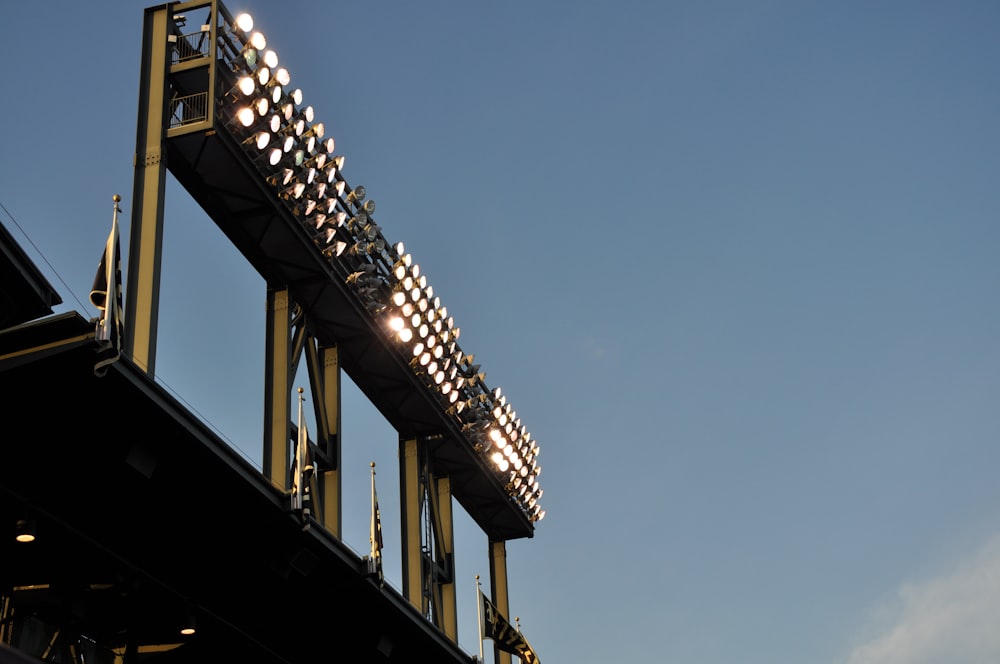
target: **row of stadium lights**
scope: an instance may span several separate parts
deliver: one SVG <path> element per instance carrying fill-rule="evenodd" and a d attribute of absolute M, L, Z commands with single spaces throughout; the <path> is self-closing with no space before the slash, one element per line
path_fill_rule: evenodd
<path fill-rule="evenodd" d="M 234 111 L 228 125 L 271 186 L 328 259 L 340 262 L 351 270 L 347 280 L 372 316 L 385 324 L 412 369 L 436 395 L 446 412 L 455 417 L 467 439 L 495 468 L 511 497 L 533 523 L 546 515 L 538 502 L 543 492 L 537 480 L 541 470 L 536 460 L 540 450 L 499 388 L 488 390 L 478 364 L 456 344 L 461 332 L 401 242 L 390 246 L 372 217 L 375 207 L 362 186 L 349 188 L 342 174 L 345 157 L 334 155 L 335 141 L 314 118 L 312 106 L 303 106 L 301 90 L 289 90 L 290 76 L 279 64 L 274 50 L 267 50 L 264 35 L 254 31 L 252 17 L 243 13 L 234 22 L 232 36 L 239 41 L 239 51 L 226 58 L 237 83 L 225 96 Z"/>

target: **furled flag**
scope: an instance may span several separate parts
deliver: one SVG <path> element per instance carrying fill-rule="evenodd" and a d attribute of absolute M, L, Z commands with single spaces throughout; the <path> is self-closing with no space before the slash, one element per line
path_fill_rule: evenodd
<path fill-rule="evenodd" d="M 308 529 L 309 523 L 308 519 L 311 513 L 311 497 L 310 484 L 314 469 L 307 428 L 303 413 L 303 389 L 299 387 L 298 424 L 297 428 L 298 432 L 292 479 L 291 504 L 292 509 L 300 512 L 303 520 L 303 527 Z"/>
<path fill-rule="evenodd" d="M 380 512 L 375 484 L 375 463 L 371 461 L 371 488 L 372 508 L 370 524 L 370 550 L 369 561 L 370 571 L 376 574 L 381 585 L 383 581 L 383 575 L 381 553 L 383 547 L 383 543 Z"/>
<path fill-rule="evenodd" d="M 514 628 L 492 602 L 480 590 L 482 625 L 482 638 L 490 638 L 499 649 L 517 656 L 523 664 L 539 664 L 539 660 L 530 645 L 520 632 Z"/>
<path fill-rule="evenodd" d="M 90 294 L 90 300 L 100 311 L 95 330 L 95 337 L 98 344 L 98 352 L 94 370 L 97 376 L 105 376 L 108 366 L 120 359 L 124 322 L 122 299 L 122 285 L 118 218 L 120 195 L 113 196 L 114 210 L 112 228 L 106 243 Z"/>

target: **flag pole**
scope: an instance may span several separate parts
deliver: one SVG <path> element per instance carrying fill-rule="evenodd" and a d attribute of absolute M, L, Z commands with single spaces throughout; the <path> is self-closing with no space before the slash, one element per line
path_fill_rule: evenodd
<path fill-rule="evenodd" d="M 302 455 L 303 400 L 304 402 L 303 388 L 299 387 L 297 391 L 298 395 L 297 430 L 295 453 L 293 467 L 292 490 L 292 508 L 295 510 L 301 510 L 303 506 L 302 467 L 303 460 Z"/>
<path fill-rule="evenodd" d="M 380 514 L 375 483 L 375 461 L 370 462 L 371 474 L 371 506 L 370 539 L 369 572 L 376 575 L 380 588 L 384 582 L 381 557 L 382 541 Z"/>
<path fill-rule="evenodd" d="M 375 541 L 376 537 L 376 500 L 375 477 L 375 461 L 370 461 L 370 476 L 371 510 L 370 533 L 370 558 L 374 564 L 376 554 L 376 545 Z"/>
<path fill-rule="evenodd" d="M 479 576 L 478 573 L 475 577 L 476 584 L 478 628 L 479 632 L 479 660 L 480 664 L 484 664 L 484 655 L 483 640 L 484 642 L 483 628 L 482 605 Z"/>
<path fill-rule="evenodd" d="M 98 377 L 105 375 L 108 365 L 118 360 L 121 354 L 122 332 L 124 315 L 122 309 L 120 246 L 118 217 L 121 196 L 114 193 L 112 227 L 105 245 L 90 294 L 90 302 L 100 310 L 95 326 L 95 338 L 99 346 L 98 357 L 94 367 L 94 372 Z"/>

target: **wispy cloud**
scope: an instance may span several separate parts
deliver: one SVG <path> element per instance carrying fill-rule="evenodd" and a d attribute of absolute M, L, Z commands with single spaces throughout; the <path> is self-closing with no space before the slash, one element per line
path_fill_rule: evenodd
<path fill-rule="evenodd" d="M 894 602 L 880 611 L 881 620 L 872 628 L 875 635 L 853 650 L 845 660 L 845 664 L 993 664 L 1000 662 L 1000 534 L 991 540 L 973 556 L 954 567 L 949 573 L 925 581 L 907 584 L 900 588 Z"/>

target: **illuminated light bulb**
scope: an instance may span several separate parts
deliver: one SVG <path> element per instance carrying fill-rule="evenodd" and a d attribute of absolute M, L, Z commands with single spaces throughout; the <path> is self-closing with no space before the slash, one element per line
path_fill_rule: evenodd
<path fill-rule="evenodd" d="M 429 327 L 425 324 L 421 324 L 418 329 L 418 333 L 421 338 L 426 338 L 429 333 Z"/>
<path fill-rule="evenodd" d="M 438 370 L 438 365 L 436 361 L 430 360 L 426 366 L 428 374 L 432 375 L 432 376 L 436 374 Z"/>
<path fill-rule="evenodd" d="M 415 329 L 420 327 L 421 319 L 418 313 L 412 313 L 410 316 L 411 327 Z M 408 304 L 412 312 L 412 305 Z"/>
<path fill-rule="evenodd" d="M 390 318 L 389 324 L 390 328 L 395 332 L 401 331 L 404 327 L 404 322 L 401 318 L 397 317 Z"/>
<path fill-rule="evenodd" d="M 395 306 L 402 306 L 405 302 L 406 294 L 400 291 L 398 291 L 392 294 L 392 301 Z"/>
<path fill-rule="evenodd" d="M 283 186 L 290 183 L 294 174 L 293 170 L 289 168 L 285 168 L 278 173 L 267 177 L 267 182 L 273 186 L 279 184 Z"/>
<path fill-rule="evenodd" d="M 497 429 L 491 429 L 488 434 L 492 441 L 500 447 L 503 447 L 501 432 Z"/>
<path fill-rule="evenodd" d="M 431 355 L 425 352 L 420 356 L 419 361 L 422 366 L 426 366 L 430 363 Z"/>
<path fill-rule="evenodd" d="M 281 119 L 279 115 L 273 114 L 269 120 L 269 128 L 272 133 L 276 133 L 280 130 L 281 124 Z"/>
<path fill-rule="evenodd" d="M 423 344 L 421 342 L 417 342 L 413 347 L 412 352 L 413 356 L 416 357 L 422 355 L 425 349 Z"/>
<path fill-rule="evenodd" d="M 282 150 L 286 153 L 291 151 L 295 144 L 294 138 L 290 136 L 286 136 L 283 142 Z"/>
<path fill-rule="evenodd" d="M 273 148 L 269 153 L 268 157 L 268 161 L 271 166 L 275 166 L 281 161 L 283 154 L 282 150 L 278 148 Z"/>
<path fill-rule="evenodd" d="M 252 95 L 256 89 L 256 84 L 253 78 L 249 76 L 243 76 L 238 83 L 238 87 L 241 93 L 245 96 Z"/>
<path fill-rule="evenodd" d="M 274 75 L 274 80 L 281 86 L 287 86 L 290 82 L 290 75 L 286 68 L 278 68 Z"/>
<path fill-rule="evenodd" d="M 322 145 L 325 152 L 329 154 L 333 154 L 335 147 L 335 139 L 332 137 L 328 137 L 323 141 Z"/>
<path fill-rule="evenodd" d="M 312 155 L 306 162 L 310 167 L 314 167 L 318 170 L 322 170 L 326 162 L 327 157 L 323 152 L 319 152 Z"/>
<path fill-rule="evenodd" d="M 269 109 L 269 103 L 267 97 L 260 97 L 254 104 L 255 107 L 258 113 L 263 118 L 267 113 Z"/>
<path fill-rule="evenodd" d="M 455 403 L 459 397 L 459 389 L 461 388 L 457 388 L 450 392 L 449 397 L 449 402 L 451 403 Z"/>
<path fill-rule="evenodd" d="M 249 127 L 253 125 L 256 119 L 256 115 L 254 109 L 248 107 L 244 107 L 239 110 L 237 114 L 237 118 L 240 124 L 244 127 Z"/>
<path fill-rule="evenodd" d="M 266 131 L 258 131 L 243 142 L 246 143 L 253 143 L 257 148 L 257 149 L 262 151 L 269 145 L 271 138 L 271 134 Z"/>
<path fill-rule="evenodd" d="M 269 50 L 264 53 L 263 59 L 265 66 L 269 68 L 273 68 L 277 67 L 278 61 L 278 57 L 274 50 Z"/>
<path fill-rule="evenodd" d="M 509 469 L 510 465 L 507 459 L 501 456 L 500 460 L 497 464 L 498 469 L 502 472 L 506 472 Z"/>
<path fill-rule="evenodd" d="M 258 51 L 263 50 L 266 46 L 266 39 L 261 32 L 254 32 L 250 38 L 249 43 L 254 49 Z"/>
<path fill-rule="evenodd" d="M 245 33 L 250 33 L 253 29 L 253 19 L 251 15 L 247 13 L 242 13 L 235 19 L 234 25 L 240 30 Z"/>
<path fill-rule="evenodd" d="M 412 305 L 408 302 L 404 302 L 404 303 L 401 307 L 401 311 L 405 317 L 411 317 L 414 313 Z M 405 299 L 405 293 L 402 294 Z"/>
<path fill-rule="evenodd" d="M 440 385 L 440 390 L 443 395 L 449 395 L 452 389 L 452 384 L 449 380 Z"/>
<path fill-rule="evenodd" d="M 398 334 L 398 338 L 403 342 L 409 342 L 412 338 L 412 330 L 408 328 L 403 328 Z"/>
<path fill-rule="evenodd" d="M 270 69 L 267 67 L 262 67 L 257 70 L 257 79 L 260 86 L 264 88 L 270 79 Z"/>

